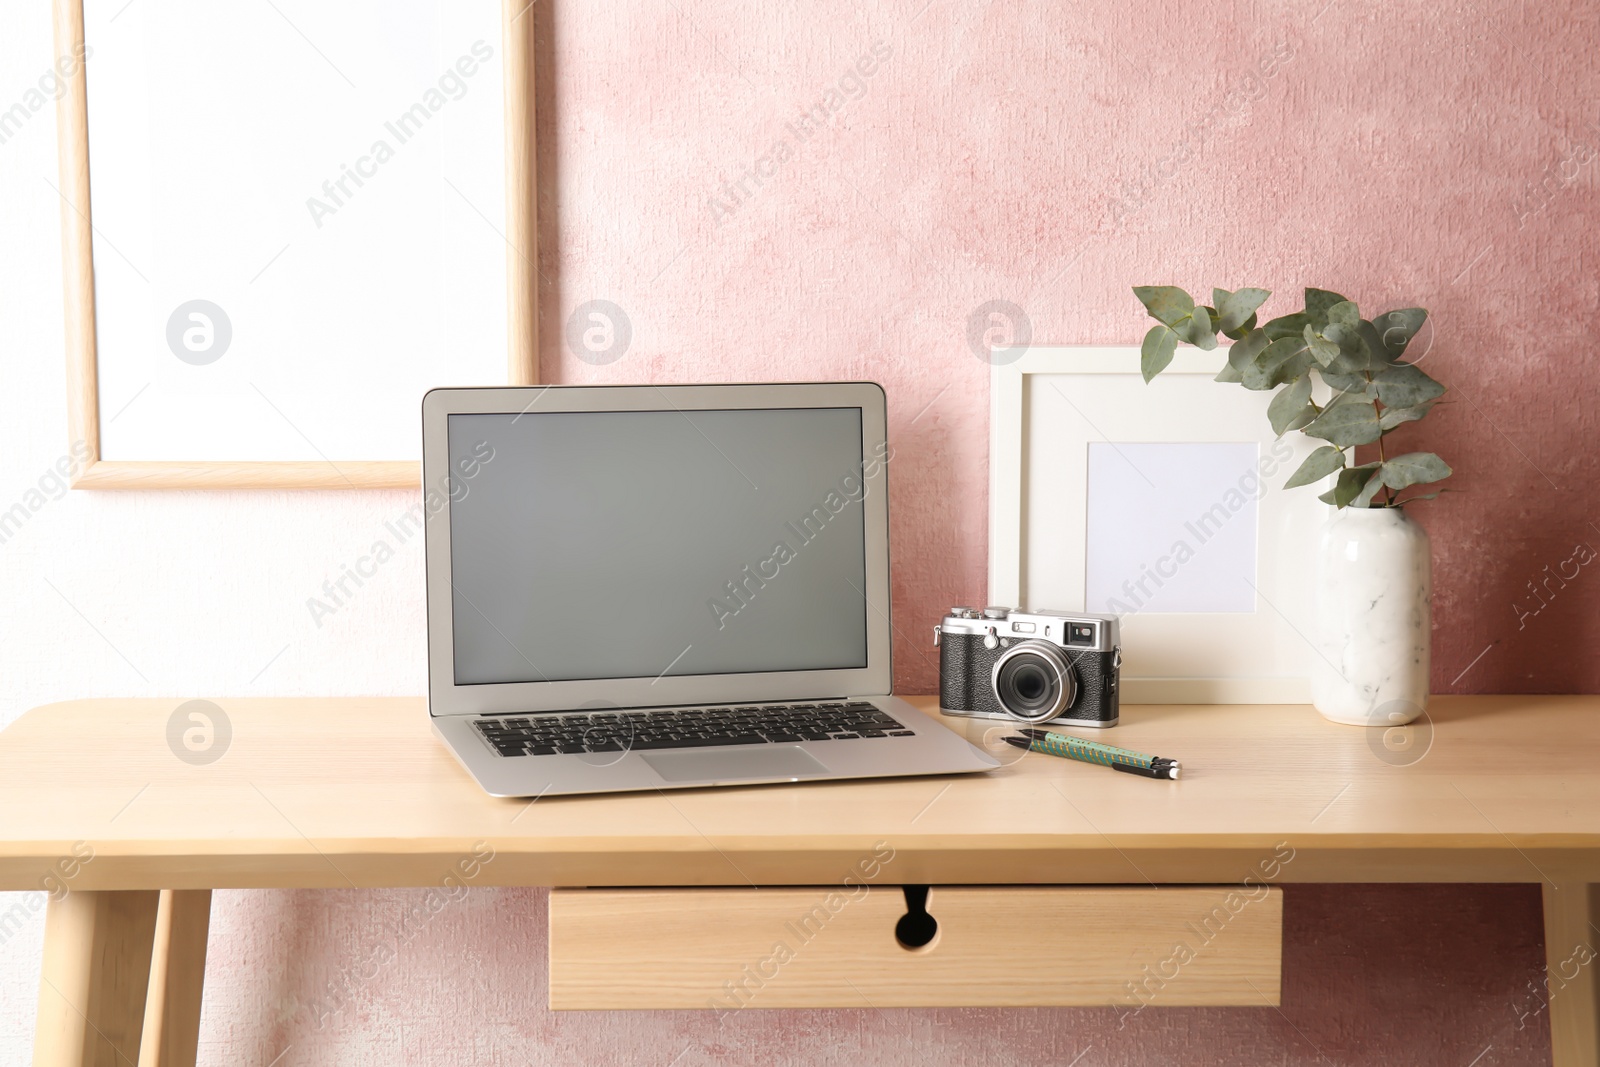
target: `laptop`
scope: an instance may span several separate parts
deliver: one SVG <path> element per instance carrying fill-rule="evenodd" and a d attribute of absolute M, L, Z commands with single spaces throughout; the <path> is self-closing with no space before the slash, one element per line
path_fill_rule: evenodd
<path fill-rule="evenodd" d="M 884 391 L 873 383 L 436 388 L 423 401 L 423 461 L 427 586 L 429 718 L 433 729 L 472 776 L 494 796 L 520 797 L 983 771 L 1000 762 L 892 694 L 887 438 Z"/>

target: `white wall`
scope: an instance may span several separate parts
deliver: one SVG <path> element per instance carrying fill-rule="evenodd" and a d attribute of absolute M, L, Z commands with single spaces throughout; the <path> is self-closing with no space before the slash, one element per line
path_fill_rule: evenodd
<path fill-rule="evenodd" d="M 63 492 L 47 480 L 45 493 L 29 496 L 68 450 L 55 108 L 52 100 L 0 145 L 0 512 L 42 503 L 0 547 L 0 726 L 40 703 L 85 696 L 198 696 L 422 693 L 424 684 L 421 543 L 408 543 L 336 614 L 316 626 L 305 602 L 383 534 L 383 523 L 408 508 L 411 494 L 394 492 Z M 34 917 L 0 944 L 0 1066 L 29 1063 L 43 924 L 42 895 L 0 893 L 0 916 L 22 903 Z M 4 0 L 0 16 L 0 112 L 19 102 L 56 60 L 46 0 Z M 220 894 L 214 909 L 214 951 L 226 959 L 245 927 L 271 926 L 289 894 Z M 214 1003 L 226 1004 L 228 977 L 220 974 Z M 354 908 L 370 924 L 376 903 Z"/>

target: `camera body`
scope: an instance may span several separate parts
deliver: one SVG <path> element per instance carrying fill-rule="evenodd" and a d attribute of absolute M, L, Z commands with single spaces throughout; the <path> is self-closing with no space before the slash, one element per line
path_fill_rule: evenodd
<path fill-rule="evenodd" d="M 940 707 L 943 714 L 1031 722 L 1057 721 L 1081 726 L 1106 727 L 1116 725 L 1119 718 L 1120 631 L 1116 616 L 989 607 L 980 611 L 956 606 L 935 629 L 935 643 L 940 649 Z"/>

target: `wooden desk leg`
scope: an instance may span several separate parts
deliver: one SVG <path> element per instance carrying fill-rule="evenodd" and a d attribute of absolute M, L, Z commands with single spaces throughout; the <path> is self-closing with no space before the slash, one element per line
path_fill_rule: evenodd
<path fill-rule="evenodd" d="M 1546 950 L 1547 984 L 1553 1067 L 1600 1067 L 1600 961 L 1600 886 L 1567 879 L 1559 889 L 1546 882 L 1543 887 L 1543 907 Z"/>
<path fill-rule="evenodd" d="M 162 890 L 155 931 L 154 948 L 138 1067 L 194 1067 L 196 1061 L 211 903 L 211 890 Z"/>
<path fill-rule="evenodd" d="M 48 904 L 33 1067 L 129 1067 L 138 1058 L 159 897 L 157 890 L 142 891 L 74 891 Z"/>

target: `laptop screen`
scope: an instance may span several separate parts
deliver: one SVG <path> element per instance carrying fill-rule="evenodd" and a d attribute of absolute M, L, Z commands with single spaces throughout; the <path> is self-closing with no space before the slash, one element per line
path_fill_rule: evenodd
<path fill-rule="evenodd" d="M 455 685 L 864 668 L 868 659 L 862 409 L 830 408 L 449 414 L 448 453 L 454 479 L 449 516 L 453 611 L 453 660 Z"/>

